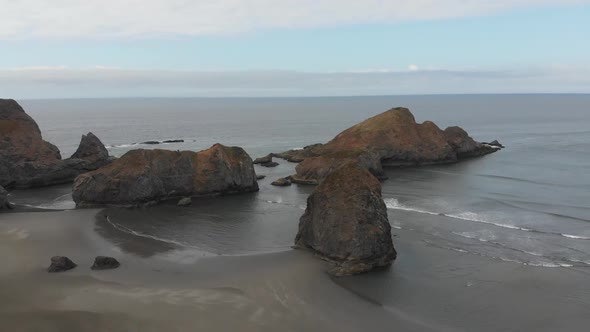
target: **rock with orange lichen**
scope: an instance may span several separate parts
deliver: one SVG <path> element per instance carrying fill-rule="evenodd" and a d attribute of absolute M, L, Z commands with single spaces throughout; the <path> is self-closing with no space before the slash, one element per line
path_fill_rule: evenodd
<path fill-rule="evenodd" d="M 381 167 L 390 166 L 398 167 L 424 165 L 440 163 L 451 163 L 466 158 L 480 156 L 494 152 L 499 149 L 489 145 L 476 142 L 462 129 L 458 127 L 450 127 L 443 131 L 437 125 L 430 121 L 417 123 L 411 112 L 406 108 L 394 108 L 366 120 L 342 132 L 326 144 L 318 144 L 307 147 L 301 150 L 291 150 L 273 155 L 301 163 L 296 168 L 297 174 L 293 175 L 294 182 L 301 183 L 318 183 L 323 179 L 333 170 L 350 161 L 357 161 L 362 166 L 370 170 L 374 175 L 379 176 L 382 172 Z"/>
<path fill-rule="evenodd" d="M 368 170 L 353 162 L 347 162 L 329 174 L 321 184 L 317 186 L 307 200 L 307 206 L 304 215 L 300 218 L 299 229 L 294 243 L 298 247 L 310 249 L 324 259 L 333 262 L 335 266 L 330 272 L 336 276 L 348 275 L 366 272 L 376 268 L 390 266 L 397 255 L 392 240 L 391 227 L 388 221 L 387 210 L 381 195 L 381 184 Z"/>
<path fill-rule="evenodd" d="M 97 137 L 92 143 L 95 149 L 89 152 L 82 158 L 71 158 L 63 160 L 57 147 L 42 139 L 41 132 L 37 124 L 23 109 L 17 102 L 11 99 L 0 99 L 0 185 L 8 187 L 26 188 L 71 182 L 78 175 L 84 172 L 95 169 L 109 162 L 108 153 Z M 94 155 L 99 149 L 101 144 L 103 150 L 98 154 Z"/>
<path fill-rule="evenodd" d="M 95 171 L 80 175 L 75 181 L 73 189 L 73 198 L 78 206 L 112 205 L 125 206 L 133 206 L 170 199 L 258 191 L 256 176 L 251 158 L 241 147 L 227 147 L 220 144 L 216 144 L 210 148 L 199 152 L 186 151 L 152 150 L 139 149 L 130 151 L 112 163 Z"/>

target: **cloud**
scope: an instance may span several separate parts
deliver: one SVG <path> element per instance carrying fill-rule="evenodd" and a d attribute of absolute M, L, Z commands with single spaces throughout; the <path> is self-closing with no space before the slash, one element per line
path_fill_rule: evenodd
<path fill-rule="evenodd" d="M 39 67 L 0 70 L 0 98 L 58 98 L 89 97 L 203 97 L 240 96 L 327 96 L 372 95 L 436 94 L 488 93 L 590 93 L 590 68 L 556 67 L 509 70 L 424 70 L 336 72 L 260 71 L 187 71 L 152 70 L 129 70 L 96 66 L 86 69 Z"/>
<path fill-rule="evenodd" d="M 218 34 L 229 34 L 268 28 L 309 28 L 347 24 L 386 23 L 406 21 L 440 19 L 490 14 L 517 8 L 544 5 L 564 5 L 590 2 L 586 0 L 497 0 L 493 1 L 473 0 L 250 0 L 192 0 L 51 0 L 0 0 L 1 17 L 0 24 L 0 39 L 45 38 L 109 38 L 154 37 L 170 35 L 192 36 Z"/>

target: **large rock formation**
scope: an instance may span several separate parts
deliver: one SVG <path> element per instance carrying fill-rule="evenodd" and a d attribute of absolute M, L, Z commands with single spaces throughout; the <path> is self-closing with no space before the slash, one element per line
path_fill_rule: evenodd
<path fill-rule="evenodd" d="M 292 161 L 301 162 L 296 168 L 297 174 L 293 176 L 294 182 L 305 183 L 318 183 L 329 173 L 343 164 L 354 160 L 377 176 L 382 176 L 381 166 L 409 166 L 455 162 L 461 159 L 489 154 L 498 150 L 496 146 L 476 142 L 462 129 L 458 127 L 450 127 L 443 131 L 432 122 L 417 123 L 408 108 L 394 108 L 364 121 L 342 132 L 326 144 L 318 144 L 309 146 L 301 150 L 292 150 L 272 155 Z"/>
<path fill-rule="evenodd" d="M 71 158 L 62 161 L 58 148 L 43 140 L 39 128 L 35 122 L 22 108 L 16 101 L 9 99 L 0 99 L 0 186 L 24 188 L 72 182 L 77 175 L 97 168 L 109 162 L 108 153 L 97 138 L 90 133 L 83 138 L 78 152 Z"/>
<path fill-rule="evenodd" d="M 158 201 L 183 197 L 250 192 L 259 190 L 251 157 L 240 147 L 227 147 L 220 144 L 216 144 L 209 149 L 198 152 L 187 151 L 151 150 L 138 149 L 130 151 L 112 163 L 95 171 L 80 175 L 75 181 L 73 189 L 73 198 L 78 206 L 112 205 L 127 206 L 133 206 Z"/>
<path fill-rule="evenodd" d="M 390 265 L 397 255 L 393 245 L 386 207 L 381 196 L 381 186 L 379 180 L 372 175 L 369 171 L 354 162 L 348 162 L 330 174 L 312 193 L 308 198 L 306 211 L 300 220 L 298 233 L 295 239 L 296 246 L 311 249 L 323 258 L 336 264 L 335 268 L 330 272 L 336 275 L 347 275 L 365 272 L 378 267 L 385 267 Z"/>

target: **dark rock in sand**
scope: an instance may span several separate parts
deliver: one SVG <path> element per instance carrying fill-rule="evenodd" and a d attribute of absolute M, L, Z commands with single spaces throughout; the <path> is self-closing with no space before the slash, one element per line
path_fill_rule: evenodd
<path fill-rule="evenodd" d="M 120 264 L 115 258 L 106 256 L 97 256 L 92 266 L 91 267 L 92 270 L 100 270 L 113 269 L 117 268 L 121 265 Z"/>
<path fill-rule="evenodd" d="M 0 99 L 0 185 L 7 187 L 25 188 L 52 185 L 70 182 L 80 174 L 95 169 L 103 165 L 104 151 L 96 144 L 101 143 L 97 138 L 89 137 L 83 138 L 79 149 L 80 154 L 84 154 L 84 158 L 73 158 L 62 160 L 59 150 L 53 145 L 43 140 L 39 128 L 35 122 L 22 108 L 16 101 L 9 99 Z M 100 154 L 96 156 L 91 155 L 93 151 Z"/>
<path fill-rule="evenodd" d="M 262 180 L 263 179 L 267 177 L 264 175 L 257 175 L 256 178 L 258 180 Z"/>
<path fill-rule="evenodd" d="M 272 182 L 271 185 L 276 186 L 289 186 L 291 185 L 291 181 L 290 177 L 286 177 L 284 178 L 280 178 Z"/>
<path fill-rule="evenodd" d="M 12 208 L 11 205 L 8 200 L 8 193 L 1 185 L 0 187 L 0 211 L 4 210 L 5 209 L 10 209 Z"/>
<path fill-rule="evenodd" d="M 51 264 L 48 268 L 47 271 L 51 273 L 56 272 L 61 272 L 65 271 L 70 270 L 76 267 L 77 265 L 67 257 L 63 256 L 55 256 L 51 258 Z"/>
<path fill-rule="evenodd" d="M 258 191 L 258 186 L 252 161 L 248 155 L 241 147 L 227 147 L 220 144 L 216 144 L 209 149 L 198 152 L 187 151 L 151 150 L 138 149 L 130 151 L 112 163 L 95 171 L 80 175 L 75 181 L 73 189 L 73 198 L 78 207 L 103 205 L 136 206 L 152 201 L 159 201 L 184 197 L 206 196 L 224 194 L 240 193 Z"/>
<path fill-rule="evenodd" d="M 192 200 L 191 197 L 184 197 L 178 201 L 177 206 L 182 206 L 180 207 L 189 206 L 192 204 Z"/>
<path fill-rule="evenodd" d="M 451 127 L 443 131 L 432 122 L 416 123 L 413 114 L 406 108 L 394 108 L 364 121 L 342 132 L 326 144 L 318 144 L 306 147 L 302 150 L 292 150 L 272 155 L 294 161 L 298 161 L 297 172 L 293 177 L 297 183 L 319 183 L 333 170 L 346 163 L 353 161 L 368 169 L 375 175 L 379 177 L 383 174 L 381 167 L 390 166 L 394 167 L 423 165 L 455 162 L 461 159 L 485 155 L 497 151 L 488 145 L 476 142 L 462 129 L 458 127 Z"/>
<path fill-rule="evenodd" d="M 348 162 L 329 174 L 326 178 L 312 193 L 308 198 L 306 211 L 300 220 L 298 233 L 295 239 L 295 246 L 310 249 L 321 257 L 335 264 L 335 268 L 330 271 L 333 275 L 340 276 L 361 273 L 377 268 L 390 266 L 397 255 L 393 245 L 390 226 L 387 215 L 387 210 L 382 198 L 380 182 L 367 170 L 359 166 L 354 162 Z"/>

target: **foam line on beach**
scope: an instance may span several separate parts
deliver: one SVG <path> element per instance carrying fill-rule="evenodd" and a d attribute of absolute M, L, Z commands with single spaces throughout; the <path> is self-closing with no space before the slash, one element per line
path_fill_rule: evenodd
<path fill-rule="evenodd" d="M 473 222 L 481 223 L 503 228 L 527 232 L 530 232 L 544 234 L 548 234 L 560 236 L 575 240 L 590 240 L 590 237 L 575 235 L 554 232 L 542 231 L 509 224 L 490 221 L 482 218 L 476 213 L 470 212 L 465 212 L 453 214 L 447 214 L 430 211 L 407 206 L 402 204 L 395 198 L 385 198 L 384 201 L 388 209 L 401 210 L 432 215 L 442 216 L 450 218 Z"/>

